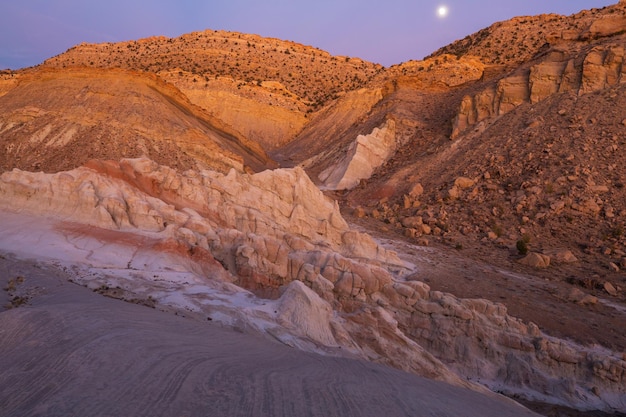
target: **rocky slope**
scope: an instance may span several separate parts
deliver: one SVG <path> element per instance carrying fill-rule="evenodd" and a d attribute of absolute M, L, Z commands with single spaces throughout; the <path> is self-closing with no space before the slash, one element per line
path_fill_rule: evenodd
<path fill-rule="evenodd" d="M 317 180 L 323 171 L 331 172 L 341 166 L 349 166 L 352 159 L 365 161 L 367 175 L 360 175 L 358 180 L 367 179 L 385 162 L 397 156 L 400 151 L 408 146 L 437 146 L 440 140 L 448 141 L 443 132 L 441 138 L 433 137 L 441 131 L 445 132 L 452 113 L 458 86 L 478 80 L 483 76 L 485 65 L 472 57 L 457 59 L 451 56 L 446 56 L 421 62 L 414 61 L 390 68 L 373 79 L 366 88 L 350 92 L 342 96 L 314 116 L 312 120 L 293 141 L 270 154 L 286 166 L 301 165 Z M 376 153 L 385 156 L 369 163 L 369 157 L 363 158 L 353 150 L 357 148 L 358 137 L 377 137 L 373 133 L 390 124 L 394 126 L 383 141 L 373 139 L 372 144 L 378 149 Z M 353 179 L 349 188 L 353 188 L 356 183 Z M 417 138 L 421 138 L 423 142 L 416 143 Z"/>
<path fill-rule="evenodd" d="M 4 248 L 35 248 L 74 272 L 74 280 L 109 296 L 131 300 L 264 335 L 302 349 L 336 355 L 352 355 L 480 391 L 485 386 L 512 396 L 587 410 L 623 411 L 626 339 L 622 330 L 626 311 L 625 168 L 619 151 L 626 141 L 626 91 L 624 63 L 626 3 L 568 16 L 523 17 L 499 23 L 440 50 L 424 61 L 413 61 L 385 69 L 357 59 L 333 57 L 312 47 L 249 35 L 208 31 L 174 39 L 156 38 L 118 44 L 80 45 L 34 69 L 0 74 L 0 183 Z M 26 215 L 35 226 L 38 218 L 51 217 L 43 235 L 18 216 Z M 287 169 L 262 171 L 280 164 Z"/>
<path fill-rule="evenodd" d="M 517 268 L 515 261 L 529 249 L 547 255 L 569 250 L 578 261 L 568 265 L 552 256 L 552 266 L 544 276 L 581 284 L 589 290 L 601 290 L 605 282 L 624 289 L 621 270 L 625 253 L 622 215 L 626 201 L 621 180 L 624 176 L 619 149 L 624 139 L 624 86 L 623 65 L 625 4 L 621 3 L 604 9 L 580 14 L 589 18 L 559 17 L 563 36 L 553 38 L 528 61 L 508 69 L 496 65 L 484 56 L 486 47 L 476 44 L 464 52 L 476 54 L 486 61 L 478 75 L 464 84 L 434 92 L 418 86 L 395 105 L 406 112 L 410 129 L 395 154 L 367 181 L 345 196 L 347 203 L 358 216 L 379 218 L 410 239 L 437 241 L 486 259 L 498 259 L 501 264 Z M 378 124 L 384 116 L 394 113 L 382 99 L 359 125 Z M 528 31 L 552 19 L 537 17 L 527 21 Z M 525 49 L 524 43 L 511 43 L 509 49 L 513 54 Z M 619 290 L 612 295 L 624 299 L 624 292 Z M 435 55 L 429 59 L 443 61 L 444 55 Z M 452 65 L 447 74 L 457 73 Z M 416 81 L 420 74 L 407 77 Z M 346 145 L 337 144 L 335 149 L 340 150 Z M 318 173 L 313 167 L 310 171 L 314 177 Z M 422 72 L 431 66 L 422 64 Z"/>
<path fill-rule="evenodd" d="M 625 23 L 621 8 L 625 2 L 619 0 L 618 5 L 597 9 L 585 10 L 567 17 L 555 14 L 517 17 L 506 21 L 496 23 L 449 45 L 443 47 L 431 54 L 429 58 L 445 54 L 460 56 L 469 55 L 479 57 L 481 61 L 487 64 L 501 65 L 511 68 L 529 61 L 555 43 L 573 41 L 589 41 L 613 35 L 623 30 Z"/>

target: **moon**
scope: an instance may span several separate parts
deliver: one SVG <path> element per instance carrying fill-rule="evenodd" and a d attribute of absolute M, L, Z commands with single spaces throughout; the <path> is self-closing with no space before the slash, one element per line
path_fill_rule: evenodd
<path fill-rule="evenodd" d="M 442 19 L 448 16 L 449 11 L 448 7 L 444 5 L 442 5 L 438 7 L 437 12 L 437 16 Z"/>

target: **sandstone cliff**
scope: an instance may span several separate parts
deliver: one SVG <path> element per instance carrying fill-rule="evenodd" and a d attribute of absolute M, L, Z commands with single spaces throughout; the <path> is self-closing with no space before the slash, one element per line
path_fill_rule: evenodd
<path fill-rule="evenodd" d="M 460 133 L 482 121 L 505 114 L 523 103 L 536 103 L 558 93 L 573 91 L 580 95 L 602 90 L 626 82 L 626 73 L 624 69 L 624 44 L 626 44 L 626 37 L 621 36 L 604 45 L 594 45 L 574 54 L 556 47 L 535 63 L 527 67 L 523 67 L 473 96 L 466 96 L 461 103 L 458 114 L 454 122 L 452 137 L 457 137 Z"/>

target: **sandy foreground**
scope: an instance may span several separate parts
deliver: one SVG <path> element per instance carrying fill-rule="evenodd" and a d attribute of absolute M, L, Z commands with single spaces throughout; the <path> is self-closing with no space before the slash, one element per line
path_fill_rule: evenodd
<path fill-rule="evenodd" d="M 37 220 L 23 223 L 24 217 L 0 216 L 0 283 L 3 289 L 15 285 L 15 291 L 0 291 L 0 338 L 0 416 L 210 416 L 529 416 L 534 414 L 509 400 L 495 395 L 490 396 L 422 378 L 380 365 L 352 359 L 305 352 L 262 337 L 195 317 L 185 317 L 106 297 L 74 283 L 73 271 L 53 265 L 53 253 L 77 263 L 81 254 L 72 254 L 65 243 L 53 241 L 54 233 L 32 234 L 46 225 Z M 22 230 L 24 239 L 20 240 L 15 228 Z"/>

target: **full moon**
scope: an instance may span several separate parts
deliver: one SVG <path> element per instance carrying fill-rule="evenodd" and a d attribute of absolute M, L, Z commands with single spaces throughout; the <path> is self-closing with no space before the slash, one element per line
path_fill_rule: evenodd
<path fill-rule="evenodd" d="M 447 6 L 441 5 L 443 6 L 439 6 L 437 10 L 437 14 L 439 18 L 445 18 L 448 14 L 449 11 Z"/>

